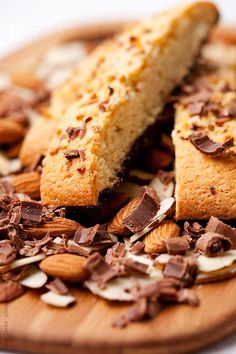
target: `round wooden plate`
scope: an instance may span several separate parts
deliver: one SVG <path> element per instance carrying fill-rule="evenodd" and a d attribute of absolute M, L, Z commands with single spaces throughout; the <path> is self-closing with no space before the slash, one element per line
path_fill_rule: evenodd
<path fill-rule="evenodd" d="M 124 329 L 116 329 L 111 327 L 111 320 L 118 314 L 125 310 L 126 306 L 122 304 L 107 302 L 96 297 L 86 291 L 74 289 L 73 293 L 78 300 L 76 305 L 68 309 L 58 309 L 47 306 L 39 298 L 38 292 L 29 292 L 11 303 L 0 305 L 0 348 L 7 350 L 16 350 L 34 353 L 63 353 L 98 354 L 102 353 L 147 354 L 173 354 L 190 352 L 204 347 L 218 341 L 236 329 L 236 303 L 235 299 L 236 287 L 236 279 L 232 279 L 213 284 L 195 286 L 202 304 L 195 308 L 185 305 L 171 306 L 162 311 L 153 321 L 132 324 Z M 111 23 L 113 24 L 92 25 L 66 30 L 36 41 L 8 56 L 0 61 L 0 68 L 8 71 L 16 83 L 25 84 L 27 76 L 31 79 L 31 86 L 38 84 L 37 79 L 34 75 L 35 66 L 47 49 L 62 42 L 75 39 L 82 40 L 94 40 L 110 36 L 123 27 L 123 23 Z"/>

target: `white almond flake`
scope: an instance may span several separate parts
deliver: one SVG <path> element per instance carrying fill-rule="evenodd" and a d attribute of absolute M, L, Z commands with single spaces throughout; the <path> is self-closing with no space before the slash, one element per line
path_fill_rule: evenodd
<path fill-rule="evenodd" d="M 133 243 L 150 231 L 155 227 L 157 222 L 160 222 L 164 220 L 167 215 L 168 212 L 173 205 L 175 200 L 172 196 L 171 198 L 164 199 L 161 203 L 160 208 L 156 215 L 153 218 L 149 225 L 147 226 L 142 230 L 133 235 L 130 239 L 130 242 Z"/>
<path fill-rule="evenodd" d="M 18 259 L 9 264 L 1 266 L 0 267 L 0 274 L 2 274 L 9 271 L 23 266 L 26 265 L 38 262 L 45 258 L 46 257 L 44 254 L 40 254 L 35 256 L 30 257 L 26 257 L 24 258 Z"/>
<path fill-rule="evenodd" d="M 171 257 L 169 254 L 165 253 L 161 254 L 155 258 L 155 261 L 162 265 L 164 265 L 168 262 Z"/>
<path fill-rule="evenodd" d="M 200 283 L 204 281 L 204 283 L 212 281 L 222 280 L 228 277 L 232 277 L 236 272 L 236 264 L 232 264 L 231 266 L 223 268 L 217 271 L 211 272 L 201 272 L 197 275 L 196 282 L 196 283 Z"/>
<path fill-rule="evenodd" d="M 203 255 L 201 255 L 197 258 L 199 271 L 204 272 L 210 272 L 218 270 L 229 266 L 235 262 L 236 260 L 236 250 L 231 250 L 224 252 L 223 256 L 211 257 L 207 257 Z"/>
<path fill-rule="evenodd" d="M 71 295 L 61 295 L 51 291 L 48 292 L 40 296 L 41 300 L 45 302 L 47 304 L 57 307 L 66 307 L 71 304 L 75 302 L 77 300 Z"/>
<path fill-rule="evenodd" d="M 173 181 L 169 182 L 168 184 L 164 184 L 157 175 L 151 182 L 149 185 L 152 188 L 156 191 L 161 201 L 165 200 L 164 199 L 172 197 L 174 192 L 174 185 Z"/>
<path fill-rule="evenodd" d="M 46 283 L 48 278 L 46 274 L 40 270 L 34 265 L 30 265 L 29 270 L 28 269 L 26 277 L 21 281 L 20 282 L 23 286 L 27 286 L 26 287 L 35 289 L 43 287 Z"/>

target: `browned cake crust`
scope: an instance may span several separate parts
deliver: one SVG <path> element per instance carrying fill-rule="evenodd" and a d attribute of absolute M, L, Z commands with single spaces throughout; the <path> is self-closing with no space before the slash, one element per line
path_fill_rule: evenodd
<path fill-rule="evenodd" d="M 210 138 L 216 142 L 221 143 L 232 137 L 236 140 L 236 88 L 235 71 L 232 69 L 225 69 L 215 70 L 214 74 L 210 69 L 202 75 L 196 77 L 192 85 L 188 86 L 188 90 L 194 90 L 191 94 L 183 94 L 176 106 L 176 118 L 175 129 L 173 133 L 173 137 L 176 153 L 176 219 L 206 219 L 213 215 L 225 219 L 236 218 L 236 151 L 235 147 L 224 152 L 218 157 L 210 156 L 196 149 L 196 148 L 187 137 L 198 132 L 205 132 Z"/>
<path fill-rule="evenodd" d="M 43 163 L 43 171 L 41 181 L 41 196 L 44 202 L 59 205 L 97 205 L 99 194 L 105 189 L 113 187 L 119 180 L 118 174 L 134 143 L 155 120 L 157 115 L 163 107 L 164 101 L 175 85 L 188 71 L 191 66 L 198 51 L 209 30 L 217 18 L 216 8 L 212 4 L 205 2 L 199 2 L 170 10 L 129 29 L 113 40 L 102 45 L 88 58 L 84 62 L 79 69 L 67 83 L 67 91 L 73 103 L 69 105 L 58 126 Z M 72 128 L 77 129 L 77 133 L 71 137 L 68 132 Z M 84 132 L 78 133 L 78 129 Z"/>

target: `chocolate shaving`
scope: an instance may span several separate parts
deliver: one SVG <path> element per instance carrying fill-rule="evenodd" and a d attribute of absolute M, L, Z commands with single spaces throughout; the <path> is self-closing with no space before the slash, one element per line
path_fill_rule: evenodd
<path fill-rule="evenodd" d="M 2 240 L 4 241 L 0 241 L 0 265 L 3 265 L 11 263 L 16 257 L 16 252 L 13 246 L 11 241 L 9 240 Z"/>
<path fill-rule="evenodd" d="M 195 238 L 197 238 L 201 235 L 205 233 L 205 229 L 197 222 L 193 222 L 192 226 L 190 226 L 189 222 L 185 222 L 184 225 L 184 229 L 187 234 Z"/>
<path fill-rule="evenodd" d="M 85 158 L 84 151 L 82 150 L 68 150 L 64 152 L 64 156 L 69 160 L 76 158 L 81 158 L 81 160 L 85 160 Z"/>
<path fill-rule="evenodd" d="M 153 198 L 155 194 L 152 193 L 148 190 L 146 188 L 141 198 L 137 199 L 137 203 L 130 213 L 122 220 L 122 224 L 126 227 L 131 231 L 135 233 L 140 231 L 146 227 L 151 221 L 159 209 L 160 207 L 160 202 Z"/>
<path fill-rule="evenodd" d="M 46 285 L 46 289 L 47 288 L 52 291 L 61 295 L 64 295 L 68 293 L 69 291 L 67 287 L 62 281 L 61 279 L 57 278 L 56 278 L 48 284 Z"/>
<path fill-rule="evenodd" d="M 231 240 L 227 237 L 223 236 L 223 235 L 212 232 L 207 232 L 207 233 L 201 236 L 196 243 L 196 247 L 197 251 L 198 251 L 209 257 L 213 257 L 222 255 L 224 252 L 229 250 L 232 248 L 232 244 Z"/>
<path fill-rule="evenodd" d="M 94 226 L 89 228 L 81 227 L 79 227 L 75 234 L 74 238 L 74 242 L 81 245 L 88 246 L 92 245 L 94 246 L 98 246 L 98 245 L 106 247 L 111 245 L 115 243 L 117 239 L 116 238 L 115 236 L 109 234 L 101 225 L 98 224 Z"/>
<path fill-rule="evenodd" d="M 0 283 L 0 303 L 4 302 L 8 302 L 13 300 L 23 295 L 24 291 L 25 291 L 23 286 L 21 284 L 14 281 L 8 280 L 10 281 Z"/>
<path fill-rule="evenodd" d="M 148 265 L 134 260 L 130 258 L 126 258 L 128 259 L 125 259 L 124 266 L 127 273 L 134 275 L 147 275 Z"/>
<path fill-rule="evenodd" d="M 110 266 L 102 256 L 98 253 L 95 253 L 89 257 L 85 265 L 85 269 L 90 273 L 92 279 L 97 282 L 100 287 L 105 287 L 105 284 L 110 280 L 117 276 L 117 271 Z"/>
<path fill-rule="evenodd" d="M 125 244 L 123 243 L 117 242 L 114 246 L 108 249 L 106 255 L 106 261 L 110 264 L 114 263 L 114 258 L 121 258 L 125 256 Z"/>
<path fill-rule="evenodd" d="M 86 132 L 86 125 L 85 123 L 81 123 L 83 124 L 79 127 L 68 127 L 66 130 L 66 132 L 70 140 L 74 140 L 75 139 L 79 136 L 79 137 L 81 140 L 84 136 Z"/>
<path fill-rule="evenodd" d="M 236 247 L 236 228 L 232 228 L 231 226 L 226 224 L 221 221 L 216 217 L 212 216 L 209 221 L 206 227 L 206 232 L 212 232 L 223 235 L 226 237 L 228 237 L 232 242 L 234 250 Z"/>
<path fill-rule="evenodd" d="M 21 201 L 20 204 L 20 209 L 19 211 L 21 215 L 21 219 L 22 218 L 29 221 L 40 222 L 42 217 L 43 206 L 40 203 L 31 201 Z"/>
<path fill-rule="evenodd" d="M 228 139 L 224 144 L 217 143 L 210 139 L 207 134 L 206 134 L 202 132 L 198 132 L 200 133 L 193 134 L 188 137 L 190 141 L 194 146 L 197 149 L 202 153 L 209 156 L 216 157 L 220 156 L 222 153 L 233 147 L 234 147 L 234 139 L 232 138 Z"/>
<path fill-rule="evenodd" d="M 179 255 L 175 256 L 172 256 L 166 265 L 163 273 L 165 277 L 169 277 L 174 278 L 185 281 L 189 285 L 193 283 L 195 279 L 197 272 L 197 263 L 192 259 L 186 259 L 183 257 Z"/>
<path fill-rule="evenodd" d="M 169 239 L 168 239 L 166 243 L 166 246 L 168 254 L 173 255 L 185 255 L 186 251 L 187 251 L 190 249 L 190 245 L 186 238 L 182 237 L 174 237 Z"/>

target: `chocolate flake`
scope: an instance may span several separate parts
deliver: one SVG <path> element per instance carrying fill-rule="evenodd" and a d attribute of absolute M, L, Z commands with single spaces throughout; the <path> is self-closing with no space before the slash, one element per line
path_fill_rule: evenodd
<path fill-rule="evenodd" d="M 147 275 L 148 265 L 134 260 L 130 258 L 126 258 L 124 263 L 125 269 L 127 272 L 128 273 L 136 275 Z"/>
<path fill-rule="evenodd" d="M 186 238 L 182 237 L 174 237 L 167 240 L 166 245 L 167 250 L 168 254 L 173 255 L 185 255 L 186 251 L 190 249 L 190 245 Z"/>
<path fill-rule="evenodd" d="M 61 295 L 64 295 L 68 293 L 69 291 L 67 287 L 62 281 L 61 279 L 57 278 L 56 278 L 48 284 L 46 285 L 46 289 L 47 288 L 52 291 Z"/>
<path fill-rule="evenodd" d="M 84 121 L 80 127 L 68 127 L 66 130 L 66 132 L 70 140 L 74 140 L 75 139 L 79 136 L 79 137 L 81 140 L 84 136 L 86 132 L 86 123 L 85 125 Z"/>
<path fill-rule="evenodd" d="M 23 286 L 21 284 L 10 280 L 5 282 L 0 283 L 0 303 L 4 302 L 8 302 L 13 300 L 19 297 L 23 294 L 25 290 Z"/>
<path fill-rule="evenodd" d="M 155 199 L 153 199 L 153 195 L 154 194 L 150 195 L 151 193 L 146 190 L 144 191 L 142 198 L 141 196 L 139 200 L 137 198 L 137 203 L 130 213 L 122 220 L 122 224 L 126 227 L 131 231 L 135 233 L 140 231 L 146 227 L 151 221 L 159 209 L 160 207 L 160 202 Z"/>
<path fill-rule="evenodd" d="M 11 241 L 9 240 L 2 240 L 4 241 L 0 241 L 0 265 L 3 265 L 11 263 L 16 257 L 16 252 L 13 246 Z"/>
<path fill-rule="evenodd" d="M 21 218 L 22 218 L 29 221 L 40 222 L 42 217 L 43 206 L 40 203 L 31 201 L 21 201 L 20 204 L 20 210 Z"/>
<path fill-rule="evenodd" d="M 212 232 L 207 232 L 207 233 L 201 236 L 196 243 L 196 247 L 197 251 L 198 251 L 209 257 L 213 257 L 217 256 L 222 255 L 224 251 L 229 251 L 232 247 L 232 243 L 230 239 L 229 238 L 219 234 Z"/>
<path fill-rule="evenodd" d="M 76 158 L 81 158 L 83 161 L 84 157 L 84 151 L 82 150 L 68 150 L 64 152 L 65 159 L 66 157 L 69 160 Z"/>
<path fill-rule="evenodd" d="M 106 261 L 98 252 L 95 253 L 89 257 L 85 265 L 85 269 L 90 273 L 92 279 L 97 282 L 99 286 L 104 287 L 107 282 L 117 276 L 117 271 L 110 266 Z"/>
<path fill-rule="evenodd" d="M 234 143 L 234 139 L 232 138 L 228 139 L 224 144 L 217 143 L 210 139 L 207 134 L 206 134 L 202 132 L 198 132 L 200 133 L 193 134 L 189 136 L 190 143 L 191 142 L 194 146 L 194 147 L 204 154 L 209 156 L 216 157 L 220 156 L 222 153 L 235 146 Z"/>

